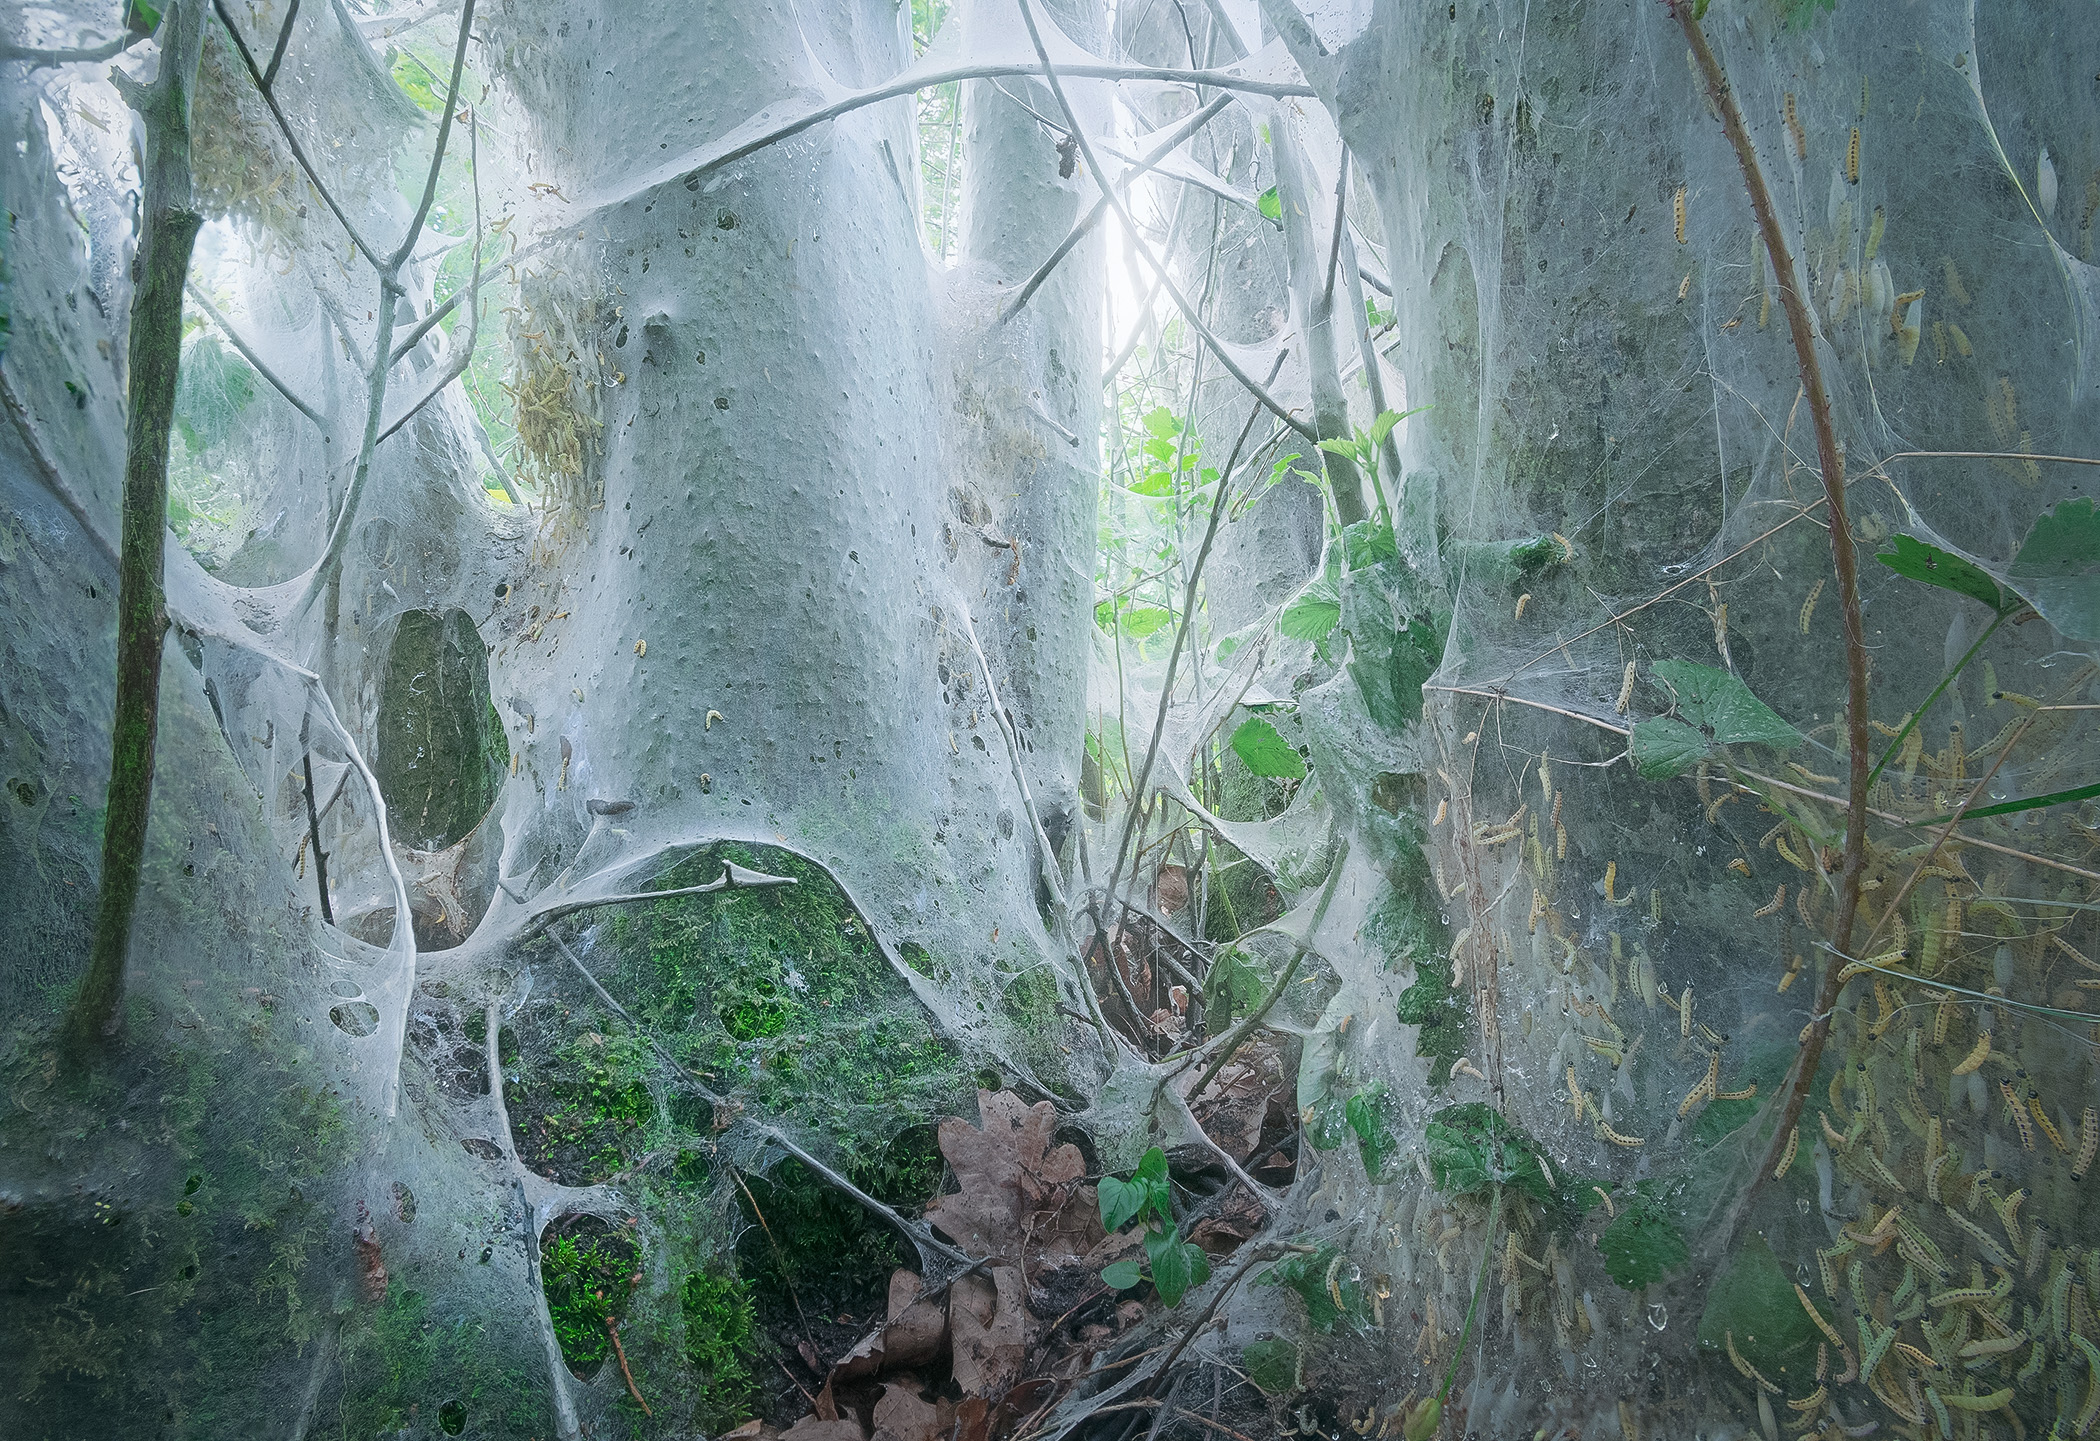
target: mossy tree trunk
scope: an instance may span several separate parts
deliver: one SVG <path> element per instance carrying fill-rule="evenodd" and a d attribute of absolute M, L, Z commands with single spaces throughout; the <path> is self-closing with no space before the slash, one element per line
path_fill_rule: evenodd
<path fill-rule="evenodd" d="M 146 151 L 142 173 L 143 228 L 134 268 L 137 285 L 130 320 L 127 437 L 122 513 L 116 695 L 98 911 L 89 964 L 68 1019 L 67 1033 L 76 1046 L 92 1043 L 114 1025 L 129 945 L 147 833 L 155 760 L 162 648 L 167 625 L 163 584 L 170 438 L 181 352 L 184 285 L 201 217 L 192 204 L 189 124 L 204 16 L 203 0 L 175 0 L 163 21 L 158 75 L 149 87 L 127 82 L 120 88 L 144 121 Z"/>

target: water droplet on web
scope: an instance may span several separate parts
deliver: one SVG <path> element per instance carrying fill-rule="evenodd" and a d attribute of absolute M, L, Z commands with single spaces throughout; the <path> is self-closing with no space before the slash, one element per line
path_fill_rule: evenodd
<path fill-rule="evenodd" d="M 1668 1315 L 1666 1306 L 1659 1302 L 1649 1304 L 1647 1311 L 1647 1319 L 1652 1329 L 1658 1332 L 1662 1332 L 1668 1324 Z"/>

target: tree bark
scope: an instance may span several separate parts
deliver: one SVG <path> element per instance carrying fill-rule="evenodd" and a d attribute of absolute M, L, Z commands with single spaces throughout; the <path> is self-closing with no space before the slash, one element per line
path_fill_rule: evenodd
<path fill-rule="evenodd" d="M 201 0 L 176 0 L 163 19 L 159 71 L 150 87 L 126 85 L 126 93 L 144 122 L 143 233 L 135 265 L 137 281 L 130 321 L 127 436 L 122 516 L 116 669 L 117 683 L 97 916 L 87 971 L 68 1017 L 67 1032 L 75 1047 L 91 1045 L 116 1022 L 147 837 L 156 752 L 162 648 L 167 626 L 163 580 L 168 498 L 168 455 L 181 353 L 184 286 L 201 217 L 192 206 L 188 126 L 205 13 Z"/>

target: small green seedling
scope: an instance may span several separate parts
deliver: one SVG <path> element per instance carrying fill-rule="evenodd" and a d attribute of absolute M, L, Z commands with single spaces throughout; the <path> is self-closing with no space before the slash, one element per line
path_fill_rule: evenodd
<path fill-rule="evenodd" d="M 1130 1290 L 1148 1277 L 1168 1306 L 1177 1305 L 1189 1289 L 1209 1279 L 1208 1259 L 1201 1248 L 1183 1239 L 1173 1217 L 1166 1159 L 1160 1147 L 1149 1148 L 1129 1180 L 1106 1176 L 1098 1185 L 1097 1196 L 1104 1228 L 1114 1233 L 1133 1221 L 1146 1227 L 1142 1238 L 1148 1265 L 1127 1259 L 1109 1264 L 1101 1273 L 1102 1282 L 1115 1290 Z"/>

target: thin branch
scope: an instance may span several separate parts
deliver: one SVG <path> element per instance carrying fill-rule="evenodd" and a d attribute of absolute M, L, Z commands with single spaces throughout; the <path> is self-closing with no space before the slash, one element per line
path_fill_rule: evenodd
<path fill-rule="evenodd" d="M 1792 253 L 1734 94 L 1690 4 L 1671 5 L 1736 154 L 1766 248 L 1774 268 L 1815 433 L 1844 631 L 1847 678 L 1848 811 L 1838 903 L 1830 938 L 1838 954 L 1849 953 L 1866 864 L 1867 776 L 1872 761 L 1869 725 L 1868 657 L 1853 538 L 1847 514 L 1843 465 L 1816 348 L 1815 326 L 1800 286 Z M 1783 1138 L 1793 1133 L 1828 1038 L 1842 967 L 1830 966 L 1803 1041 L 1781 1093 L 1785 1096 L 1767 1149 L 1715 1239 L 1723 1251 L 1732 1242 L 1734 1226 L 1770 1172 Z"/>
<path fill-rule="evenodd" d="M 1218 1043 L 1215 1055 L 1184 1098 L 1191 1104 L 1229 1062 L 1244 1042 L 1262 1023 L 1294 977 L 1303 957 L 1315 948 L 1314 938 L 1326 915 L 1339 883 L 1349 852 L 1348 838 L 1343 836 L 1326 883 L 1307 923 L 1303 936 L 1294 940 L 1291 957 L 1273 986 L 1257 1007 Z"/>
<path fill-rule="evenodd" d="M 412 253 L 432 207 L 457 106 L 459 88 L 474 15 L 475 0 L 465 0 L 457 39 L 451 76 L 448 84 L 445 108 L 433 149 L 430 166 L 422 196 L 400 246 L 384 267 L 391 274 L 396 274 Z"/>
<path fill-rule="evenodd" d="M 149 37 L 138 33 L 128 32 L 91 46 L 51 49 L 43 49 L 0 42 L 0 63 L 27 62 L 33 68 L 72 63 L 91 63 L 109 59 L 142 42 Z"/>
<path fill-rule="evenodd" d="M 1051 895 L 1054 912 L 1060 919 L 1061 940 L 1076 956 L 1077 948 L 1070 933 L 1069 907 L 1054 848 L 1050 842 L 1023 766 L 1018 737 L 1010 714 L 1000 698 L 989 661 L 977 635 L 967 607 L 959 607 L 962 622 L 985 683 L 990 710 L 1007 749 L 1011 767 L 1036 844 L 1040 877 Z M 1104 1044 L 1113 1048 L 1113 1033 L 1105 1018 L 1082 959 L 1078 967 L 1079 985 L 1093 1022 Z"/>
<path fill-rule="evenodd" d="M 665 890 L 621 893 L 553 904 L 534 915 L 520 939 L 526 939 L 545 931 L 554 921 L 585 910 L 615 905 L 718 893 L 730 889 L 771 889 L 798 884 L 793 878 L 762 875 L 725 864 L 724 876 L 708 883 Z"/>
<path fill-rule="evenodd" d="M 274 93 L 227 8 L 225 0 L 213 0 L 215 11 L 233 42 L 243 62 L 303 173 L 348 235 L 357 251 L 377 265 L 377 256 L 348 218 L 347 214 L 324 183 L 292 129 Z"/>
<path fill-rule="evenodd" d="M 272 86 L 287 50 L 300 7 L 301 0 L 290 0 L 286 17 L 281 27 L 270 61 L 263 74 L 260 83 L 265 88 Z"/>
<path fill-rule="evenodd" d="M 1323 308 L 1331 312 L 1334 289 L 1346 226 L 1346 204 L 1349 158 L 1347 146 L 1345 144 L 1340 155 L 1332 231 L 1323 287 Z"/>
<path fill-rule="evenodd" d="M 468 302 L 466 333 L 463 345 L 456 331 L 448 339 L 448 354 L 442 374 L 426 388 L 425 392 L 382 430 L 377 439 L 382 442 L 401 428 L 419 411 L 462 374 L 471 363 L 478 341 L 479 306 L 478 289 L 482 274 L 481 258 L 482 236 L 480 194 L 478 176 L 478 134 L 470 120 L 468 129 L 470 144 L 470 169 L 473 173 L 474 217 L 474 242 L 471 276 L 467 286 Z M 498 474 L 507 493 L 514 503 L 519 499 L 498 465 Z M 488 442 L 477 418 L 475 424 L 485 450 Z M 418 335 L 428 328 L 418 327 Z"/>
<path fill-rule="evenodd" d="M 1187 645 L 1197 613 L 1197 588 L 1226 511 L 1238 456 L 1260 413 L 1259 405 L 1251 410 L 1217 483 L 1207 527 L 1186 586 L 1183 612 L 1164 672 L 1151 738 L 1132 790 L 1131 808 L 1126 813 L 1118 848 L 1104 892 L 1113 901 L 1123 874 L 1136 824 L 1144 809 L 1151 773 L 1158 755 L 1171 702 L 1179 660 Z M 1093 943 L 1107 953 L 1106 918 L 1101 906 L 1092 904 L 1095 929 Z M 1287 351 L 1279 354 L 1269 378 L 1281 369 Z"/>
<path fill-rule="evenodd" d="M 1226 95 L 1218 98 L 1171 129 L 1117 177 L 1116 186 L 1126 189 L 1137 178 L 1153 169 L 1159 162 L 1233 103 L 1233 97 Z M 1022 309 L 1070 251 L 1098 224 L 1109 208 L 1104 192 L 1052 253 L 1045 259 L 999 316 L 999 323 L 1004 324 Z"/>
<path fill-rule="evenodd" d="M 913 68 L 874 88 L 850 93 L 773 124 L 765 124 L 766 111 L 731 132 L 626 182 L 620 189 L 589 198 L 594 210 L 621 205 L 655 188 L 681 182 L 694 186 L 705 176 L 814 127 L 870 105 L 959 81 L 1042 75 L 1040 64 L 1017 61 L 959 64 L 940 69 Z M 1174 83 L 1282 98 L 1315 94 L 1308 84 L 1256 79 L 1230 71 L 1090 62 L 1063 67 L 1060 73 L 1076 78 Z M 1066 106 L 1067 123 L 1077 129 L 1077 120 Z M 569 228 L 581 231 L 584 221 Z"/>
<path fill-rule="evenodd" d="M 1265 406 L 1308 439 L 1317 442 L 1318 434 L 1274 399 L 1263 383 L 1257 383 L 1235 360 L 1174 283 L 1166 267 L 1143 240 L 1133 216 L 1101 167 L 1100 159 L 1081 126 L 1042 39 L 1029 0 L 1018 0 L 1021 13 L 1039 58 L 1042 72 L 1065 114 L 1095 182 L 1117 214 L 1132 243 L 1156 273 L 1160 282 L 1191 328 L 1197 332 L 1228 371 Z M 1074 67 L 1074 75 L 1085 75 L 1085 68 Z"/>
<path fill-rule="evenodd" d="M 260 357 L 193 279 L 186 279 L 185 290 L 249 364 L 291 405 L 314 424 L 326 438 L 330 429 L 321 414 L 292 391 L 288 385 Z"/>

